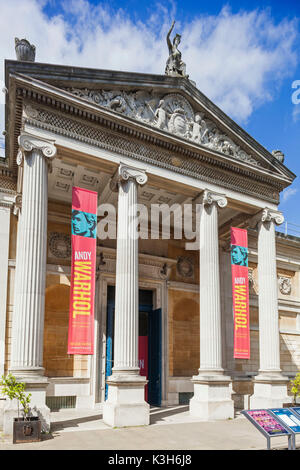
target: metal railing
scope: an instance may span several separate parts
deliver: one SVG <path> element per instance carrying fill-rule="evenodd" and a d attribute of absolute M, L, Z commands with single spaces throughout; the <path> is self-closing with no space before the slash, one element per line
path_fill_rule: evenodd
<path fill-rule="evenodd" d="M 285 221 L 282 225 L 276 228 L 277 231 L 283 233 L 284 233 L 285 236 L 289 235 L 297 237 L 300 237 L 300 226 L 299 224 L 295 224 L 288 221 Z"/>

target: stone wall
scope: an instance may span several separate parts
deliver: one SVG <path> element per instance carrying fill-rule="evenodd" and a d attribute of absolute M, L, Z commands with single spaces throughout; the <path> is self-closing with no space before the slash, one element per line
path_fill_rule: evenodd
<path fill-rule="evenodd" d="M 88 377 L 88 356 L 84 355 L 67 355 L 69 311 L 70 280 L 69 276 L 48 274 L 46 284 L 45 309 L 44 341 L 43 364 L 45 371 L 45 375 L 49 377 Z"/>
<path fill-rule="evenodd" d="M 168 295 L 169 340 L 169 376 L 186 377 L 197 374 L 200 363 L 199 320 L 199 293 L 170 289 Z"/>

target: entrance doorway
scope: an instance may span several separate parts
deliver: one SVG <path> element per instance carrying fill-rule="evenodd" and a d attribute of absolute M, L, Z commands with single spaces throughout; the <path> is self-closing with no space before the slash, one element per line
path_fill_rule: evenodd
<path fill-rule="evenodd" d="M 145 391 L 145 399 L 150 405 L 161 406 L 161 360 L 161 343 L 162 339 L 161 330 L 161 309 L 153 310 L 153 292 L 149 290 L 139 290 L 139 342 L 138 340 L 139 352 L 138 358 L 139 360 L 140 374 L 146 377 L 148 381 Z M 105 380 L 111 375 L 114 361 L 113 355 L 114 347 L 114 325 L 115 303 L 115 286 L 108 286 L 107 305 L 106 352 L 106 357 Z M 108 387 L 106 382 L 105 389 L 105 400 L 107 399 Z"/>

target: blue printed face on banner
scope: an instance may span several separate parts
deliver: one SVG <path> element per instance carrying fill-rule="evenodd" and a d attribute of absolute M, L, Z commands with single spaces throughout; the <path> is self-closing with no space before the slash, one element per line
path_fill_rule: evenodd
<path fill-rule="evenodd" d="M 92 238 L 96 238 L 96 233 L 97 219 L 96 214 L 92 214 L 72 209 L 72 219 L 71 223 L 72 229 L 72 235 L 82 236 Z"/>
<path fill-rule="evenodd" d="M 244 247 L 241 247 L 237 245 L 231 245 L 231 263 L 235 265 L 245 266 L 248 267 L 248 248 Z"/>

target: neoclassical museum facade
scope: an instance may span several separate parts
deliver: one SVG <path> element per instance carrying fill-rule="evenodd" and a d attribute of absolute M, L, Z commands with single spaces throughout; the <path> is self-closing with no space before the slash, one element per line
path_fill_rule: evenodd
<path fill-rule="evenodd" d="M 203 420 L 233 418 L 235 409 L 278 406 L 291 401 L 288 383 L 300 369 L 300 239 L 275 231 L 285 218 L 278 210 L 280 192 L 293 182 L 295 175 L 283 164 L 284 156 L 280 151 L 268 152 L 197 89 L 187 77 L 174 74 L 157 75 L 53 65 L 26 60 L 5 60 L 6 111 L 6 158 L 0 165 L 0 375 L 11 373 L 24 382 L 31 393 L 33 410 L 43 416 L 45 428 L 49 427 L 51 410 L 64 407 L 103 409 L 103 420 L 112 426 L 124 426 L 149 424 L 149 406 L 188 404 L 192 415 Z M 98 238 L 95 288 L 94 355 L 67 355 L 71 266 L 71 198 L 73 185 L 98 192 L 98 204 L 114 205 L 117 215 L 116 238 Z M 248 229 L 251 358 L 233 359 L 233 325 L 230 250 L 230 227 Z M 200 248 L 187 249 L 188 237 L 165 237 L 162 222 L 155 236 L 130 237 L 129 207 L 133 201 L 150 208 L 152 204 L 192 206 L 193 225 L 199 230 Z M 147 337 L 147 376 L 141 375 L 138 345 L 140 336 Z M 11 412 L 12 404 L 2 399 L 0 425 Z M 197 219 L 196 206 L 201 207 L 201 217 Z"/>

